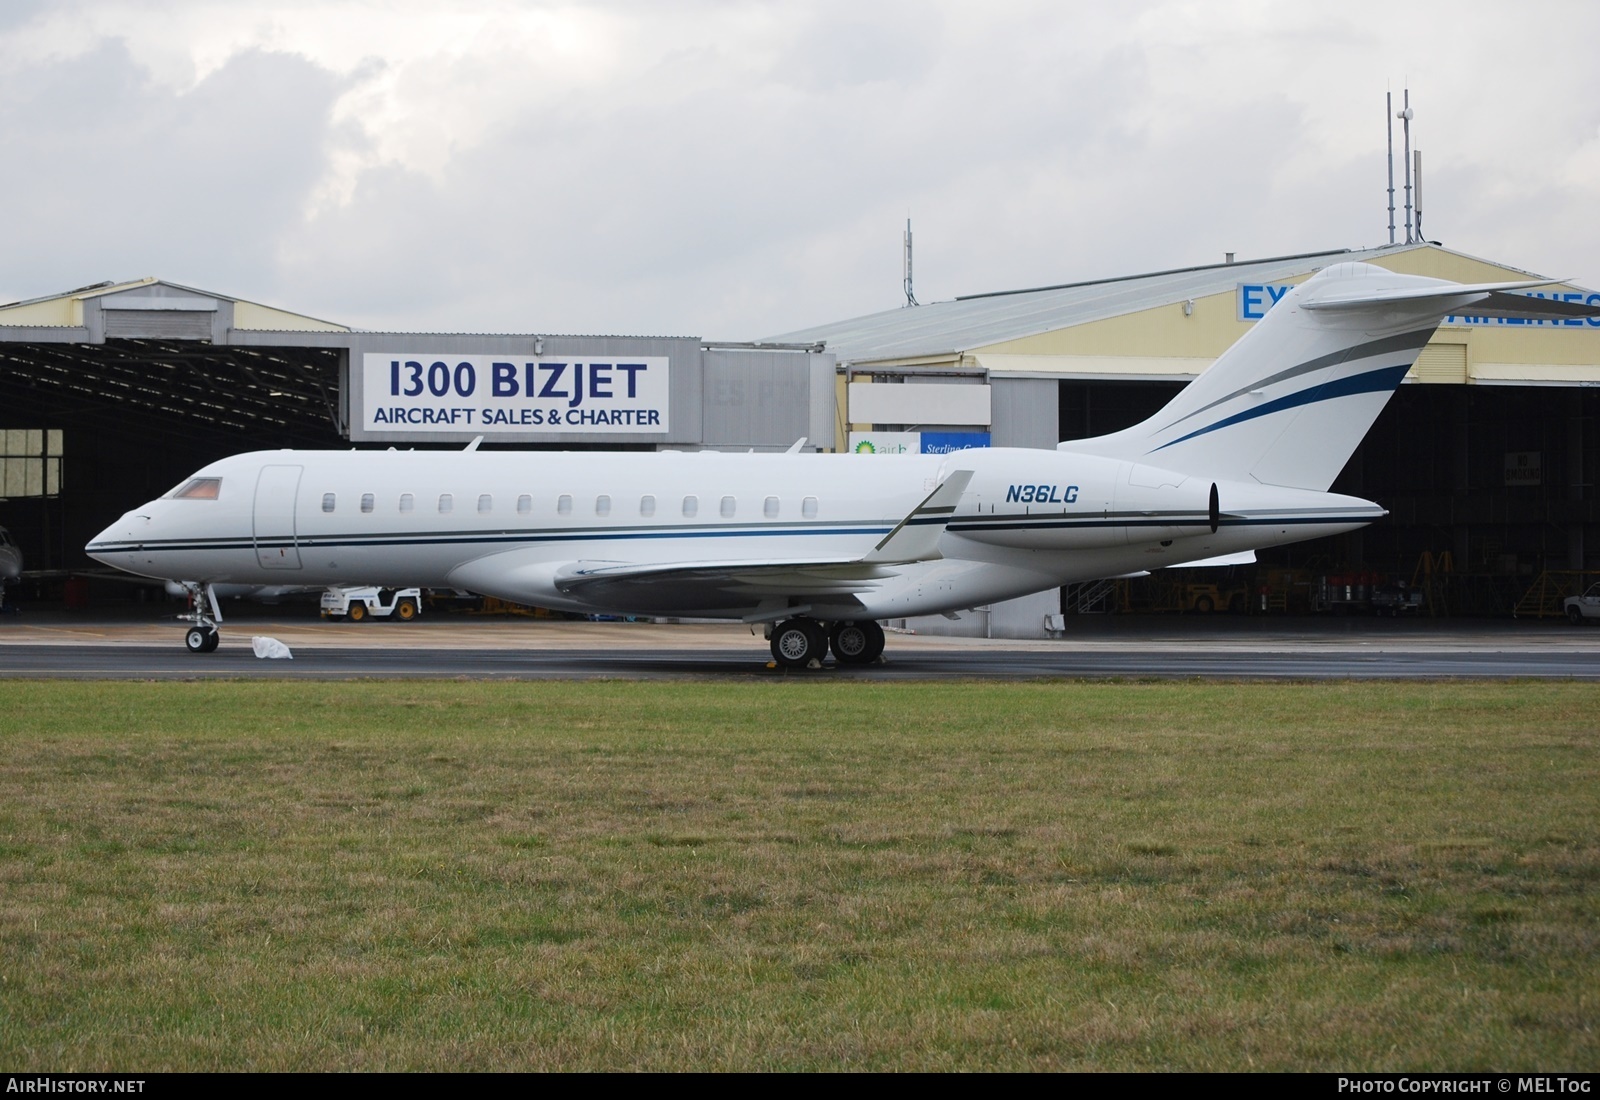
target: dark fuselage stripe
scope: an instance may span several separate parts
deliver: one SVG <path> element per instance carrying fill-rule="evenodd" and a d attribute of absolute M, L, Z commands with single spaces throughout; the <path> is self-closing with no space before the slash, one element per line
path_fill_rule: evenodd
<path fill-rule="evenodd" d="M 203 541 L 174 540 L 142 543 L 102 543 L 87 548 L 96 553 L 169 552 L 269 549 L 344 549 L 370 547 L 524 544 L 579 541 L 631 541 L 643 539 L 685 539 L 751 537 L 869 535 L 887 533 L 888 527 L 862 527 L 843 530 L 712 530 L 641 532 L 610 532 L 594 529 L 571 532 L 467 532 L 433 535 L 338 536 L 249 538 Z M 1176 513 L 1164 516 L 1056 517 L 1032 516 L 1000 516 L 982 521 L 952 521 L 948 528 L 954 532 L 1140 528 L 1182 526 L 1211 527 L 1209 514 Z M 1219 527 L 1369 523 L 1378 515 L 1316 514 L 1221 517 Z"/>

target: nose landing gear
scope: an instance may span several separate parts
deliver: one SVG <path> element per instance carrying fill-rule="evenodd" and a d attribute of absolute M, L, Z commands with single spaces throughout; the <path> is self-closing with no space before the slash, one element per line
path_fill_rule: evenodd
<path fill-rule="evenodd" d="M 185 581 L 180 583 L 188 591 L 190 611 L 178 616 L 179 620 L 193 624 L 185 635 L 185 648 L 192 653 L 212 653 L 219 647 L 220 635 L 217 625 L 223 618 L 211 585 Z"/>

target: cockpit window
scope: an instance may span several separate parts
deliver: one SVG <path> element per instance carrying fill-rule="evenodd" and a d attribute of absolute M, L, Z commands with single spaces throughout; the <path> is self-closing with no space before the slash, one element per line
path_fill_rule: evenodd
<path fill-rule="evenodd" d="M 172 499 L 207 500 L 215 500 L 219 498 L 222 478 L 195 478 L 190 481 L 172 493 Z"/>

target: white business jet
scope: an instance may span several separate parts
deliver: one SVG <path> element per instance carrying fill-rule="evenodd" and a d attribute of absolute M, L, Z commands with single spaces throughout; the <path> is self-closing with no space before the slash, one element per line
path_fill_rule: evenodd
<path fill-rule="evenodd" d="M 21 550 L 4 527 L 0 527 L 0 588 L 19 579 L 23 569 L 23 558 Z"/>
<path fill-rule="evenodd" d="M 1344 262 L 1290 291 L 1253 329 L 1151 419 L 1113 435 L 1064 443 L 1055 451 L 995 448 L 935 456 L 874 457 L 805 454 L 627 453 L 268 451 L 238 455 L 211 464 L 164 496 L 124 515 L 87 545 L 90 556 L 127 571 L 182 582 L 196 597 L 185 644 L 196 653 L 217 648 L 218 584 L 365 584 L 454 588 L 558 610 L 728 619 L 769 626 L 772 656 L 784 666 L 815 666 L 830 651 L 844 663 L 873 662 L 885 646 L 879 620 L 961 610 L 1081 581 L 1219 559 L 1245 560 L 1257 549 L 1354 530 L 1386 514 L 1376 503 L 1326 492 L 1440 322 L 1447 315 L 1590 316 L 1600 309 L 1511 293 L 1550 281 L 1463 285 Z"/>
<path fill-rule="evenodd" d="M 5 608 L 5 589 L 15 583 L 21 578 L 23 570 L 23 557 L 21 549 L 12 538 L 7 528 L 0 527 L 0 612 Z"/>

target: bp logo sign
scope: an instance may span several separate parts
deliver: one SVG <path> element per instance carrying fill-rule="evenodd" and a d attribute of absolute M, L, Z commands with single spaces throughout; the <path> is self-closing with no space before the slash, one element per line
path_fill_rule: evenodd
<path fill-rule="evenodd" d="M 876 456 L 914 454 L 921 453 L 921 432 L 881 432 L 851 432 L 848 441 L 848 450 L 855 454 Z"/>

